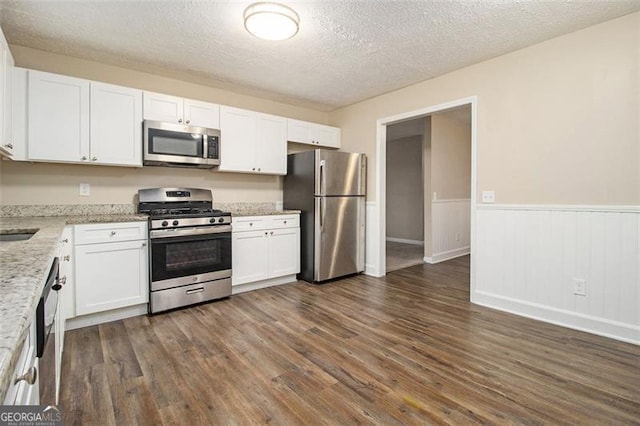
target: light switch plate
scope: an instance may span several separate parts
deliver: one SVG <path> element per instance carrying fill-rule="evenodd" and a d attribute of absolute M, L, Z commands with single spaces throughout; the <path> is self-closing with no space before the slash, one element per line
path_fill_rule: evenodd
<path fill-rule="evenodd" d="M 82 196 L 90 196 L 90 184 L 86 183 L 80 183 L 79 188 L 79 195 Z"/>
<path fill-rule="evenodd" d="M 494 203 L 495 201 L 495 191 L 482 191 L 482 202 L 485 203 Z"/>

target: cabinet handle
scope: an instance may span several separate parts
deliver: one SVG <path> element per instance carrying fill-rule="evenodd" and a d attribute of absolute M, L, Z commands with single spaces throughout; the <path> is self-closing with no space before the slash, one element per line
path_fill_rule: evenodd
<path fill-rule="evenodd" d="M 112 237 L 116 235 L 116 231 L 111 231 L 110 234 L 111 238 Z"/>
<path fill-rule="evenodd" d="M 190 120 L 186 120 L 186 124 L 190 124 Z"/>
<path fill-rule="evenodd" d="M 249 223 L 249 226 L 253 226 L 253 223 Z"/>
<path fill-rule="evenodd" d="M 28 369 L 26 373 L 21 376 L 17 377 L 14 381 L 14 385 L 17 384 L 21 381 L 25 381 L 29 384 L 32 385 L 36 382 L 38 374 L 37 373 L 37 369 L 34 365 Z"/>
<path fill-rule="evenodd" d="M 184 121 L 181 119 L 182 118 L 178 119 L 178 123 L 182 123 Z"/>
<path fill-rule="evenodd" d="M 13 149 L 13 144 L 11 143 L 7 143 L 9 144 L 3 145 L 9 149 Z"/>
<path fill-rule="evenodd" d="M 264 235 L 267 236 L 268 234 L 268 232 L 265 232 Z"/>
<path fill-rule="evenodd" d="M 287 224 L 287 222 L 288 221 L 284 220 L 284 224 Z"/>
<path fill-rule="evenodd" d="M 273 231 L 272 232 L 271 230 L 270 235 L 273 235 Z"/>
<path fill-rule="evenodd" d="M 65 285 L 66 283 L 67 278 L 68 277 L 64 276 L 60 278 L 59 279 L 58 281 L 60 285 Z"/>
<path fill-rule="evenodd" d="M 93 156 L 91 160 L 93 161 L 97 161 L 97 157 L 94 156 L 94 158 Z"/>
<path fill-rule="evenodd" d="M 86 161 L 87 160 L 87 156 L 82 156 L 81 159 L 82 161 Z"/>
<path fill-rule="evenodd" d="M 63 261 L 68 261 L 66 262 L 70 261 L 70 255 L 66 255 L 63 257 Z"/>
<path fill-rule="evenodd" d="M 63 243 L 68 243 L 68 238 L 65 238 L 63 239 L 62 240 Z"/>
<path fill-rule="evenodd" d="M 143 242 L 142 245 L 143 248 L 147 246 L 147 243 L 145 242 Z"/>

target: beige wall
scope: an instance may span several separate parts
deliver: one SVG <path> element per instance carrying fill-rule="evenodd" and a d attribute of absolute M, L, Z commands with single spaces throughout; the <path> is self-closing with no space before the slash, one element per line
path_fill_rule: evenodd
<path fill-rule="evenodd" d="M 18 162 L 4 161 L 0 170 L 2 182 L 0 194 L 0 204 L 5 205 L 38 204 L 123 204 L 134 203 L 134 197 L 141 188 L 180 186 L 208 188 L 213 190 L 214 202 L 274 202 L 282 200 L 282 177 L 215 172 L 206 170 L 157 167 L 134 168 Z M 80 183 L 89 183 L 91 187 L 91 195 L 87 197 L 78 195 Z"/>
<path fill-rule="evenodd" d="M 431 115 L 431 194 L 437 193 L 437 199 L 470 199 L 471 177 L 471 129 L 469 124 L 454 118 L 448 113 Z"/>
<path fill-rule="evenodd" d="M 132 168 L 11 162 L 3 162 L 0 172 L 0 202 L 5 205 L 34 204 L 71 204 L 132 203 L 138 189 L 148 187 L 181 186 L 213 188 L 215 202 L 274 202 L 282 200 L 282 177 L 264 176 L 159 167 Z M 185 81 L 107 65 L 18 46 L 10 46 L 17 66 L 84 78 L 249 109 L 289 117 L 321 123 L 327 123 L 327 113 L 235 93 Z M 91 196 L 81 198 L 78 194 L 78 183 L 91 183 Z"/>
<path fill-rule="evenodd" d="M 387 184 L 386 188 L 387 210 L 386 237 L 420 241 L 424 239 L 423 226 L 423 206 L 424 194 L 422 184 L 423 179 L 422 172 L 422 136 L 415 136 L 387 142 Z"/>
<path fill-rule="evenodd" d="M 342 145 L 344 150 L 366 153 L 372 166 L 376 161 L 376 120 L 398 114 L 408 112 L 475 95 L 478 99 L 477 155 L 478 191 L 495 190 L 497 203 L 556 204 L 612 204 L 617 205 L 640 204 L 640 95 L 639 90 L 640 68 L 640 13 L 636 13 L 545 42 L 329 113 L 330 123 L 342 127 Z M 370 167 L 368 183 L 368 200 L 375 200 L 375 167 Z"/>
<path fill-rule="evenodd" d="M 431 196 L 432 192 L 431 163 L 431 157 L 432 153 L 431 148 L 431 116 L 430 116 L 424 118 L 423 152 L 422 156 L 423 160 L 423 184 L 424 194 L 423 201 L 424 205 L 423 209 L 424 213 L 423 225 L 424 233 L 424 257 L 431 257 L 433 250 L 432 214 L 432 207 Z"/>

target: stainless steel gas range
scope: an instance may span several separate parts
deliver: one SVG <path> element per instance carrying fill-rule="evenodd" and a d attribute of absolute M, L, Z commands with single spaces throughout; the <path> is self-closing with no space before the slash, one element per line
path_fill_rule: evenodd
<path fill-rule="evenodd" d="M 229 296 L 231 295 L 231 214 L 213 209 L 211 190 L 206 189 L 188 188 L 158 188 L 139 190 L 139 212 L 149 214 L 149 270 L 150 276 L 149 313 L 154 313 Z"/>

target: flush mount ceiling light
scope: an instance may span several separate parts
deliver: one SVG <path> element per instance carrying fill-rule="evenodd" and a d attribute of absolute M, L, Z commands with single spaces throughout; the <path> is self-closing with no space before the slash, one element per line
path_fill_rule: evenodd
<path fill-rule="evenodd" d="M 282 4 L 270 2 L 255 3 L 246 8 L 244 12 L 244 20 L 245 28 L 252 34 L 257 37 L 267 40 L 285 40 L 291 38 L 298 32 L 299 26 L 299 18 L 296 12 L 292 9 Z"/>

